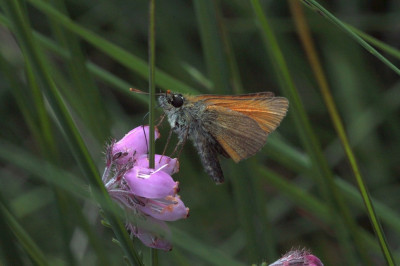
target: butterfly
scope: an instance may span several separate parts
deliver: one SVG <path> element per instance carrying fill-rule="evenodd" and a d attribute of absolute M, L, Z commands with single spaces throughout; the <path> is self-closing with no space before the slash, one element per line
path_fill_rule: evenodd
<path fill-rule="evenodd" d="M 276 129 L 287 113 L 289 102 L 285 97 L 275 97 L 272 92 L 263 92 L 239 95 L 205 95 L 191 96 L 169 91 L 158 94 L 158 101 L 166 116 L 172 129 L 178 136 L 179 141 L 178 145 L 183 145 L 187 139 L 191 140 L 196 148 L 205 171 L 217 184 L 225 181 L 218 157 L 219 154 L 238 162 L 254 155 L 265 145 L 268 135 Z"/>

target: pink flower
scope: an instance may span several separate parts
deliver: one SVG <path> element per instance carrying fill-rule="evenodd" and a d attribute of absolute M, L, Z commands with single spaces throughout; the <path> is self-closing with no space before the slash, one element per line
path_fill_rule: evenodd
<path fill-rule="evenodd" d="M 139 126 L 129 132 L 120 140 L 113 145 L 112 149 L 112 153 L 115 154 L 120 153 L 126 155 L 118 159 L 115 163 L 121 164 L 125 164 L 130 158 L 134 159 L 141 155 L 143 155 L 147 153 L 149 145 L 149 126 Z M 155 139 L 158 139 L 160 136 L 160 134 L 156 128 L 155 133 Z"/>
<path fill-rule="evenodd" d="M 271 264 L 268 265 L 270 266 L 323 266 L 323 264 L 319 259 L 319 258 L 313 255 L 308 251 L 304 249 L 300 250 L 294 250 L 290 251 L 283 256 L 283 257 Z"/>
<path fill-rule="evenodd" d="M 102 179 L 104 184 L 110 195 L 120 206 L 126 210 L 127 218 L 126 226 L 132 236 L 139 238 L 144 245 L 154 248 L 165 250 L 169 250 L 173 247 L 167 239 L 170 233 L 165 221 L 173 221 L 188 217 L 189 210 L 184 204 L 177 193 L 179 192 L 179 182 L 173 181 L 171 175 L 179 171 L 179 163 L 177 159 L 173 159 L 166 156 L 155 155 L 155 169 L 149 168 L 149 162 L 147 156 L 149 133 L 149 126 L 141 126 L 132 130 L 117 142 L 113 142 L 107 147 L 106 156 L 106 168 Z M 155 135 L 157 139 L 160 135 L 156 129 Z M 141 224 L 137 223 L 141 220 Z M 160 229 L 152 231 L 156 228 Z"/>

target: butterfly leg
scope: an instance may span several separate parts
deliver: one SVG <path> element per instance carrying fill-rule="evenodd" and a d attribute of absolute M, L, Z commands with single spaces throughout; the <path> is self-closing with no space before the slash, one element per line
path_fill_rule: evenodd
<path fill-rule="evenodd" d="M 165 145 L 163 150 L 162 155 L 159 162 L 161 162 L 162 159 L 165 154 L 166 150 L 171 138 L 173 130 L 171 128 L 168 135 L 167 141 Z"/>
<path fill-rule="evenodd" d="M 188 138 L 189 134 L 189 129 L 188 127 L 185 131 L 185 133 L 182 139 L 180 139 L 178 143 L 170 156 L 170 157 L 178 151 L 178 147 L 179 149 L 179 150 L 177 158 L 179 159 L 179 157 Z"/>
<path fill-rule="evenodd" d="M 158 123 L 157 122 L 156 127 L 159 127 L 163 121 L 166 116 L 165 112 L 159 119 L 160 119 Z"/>

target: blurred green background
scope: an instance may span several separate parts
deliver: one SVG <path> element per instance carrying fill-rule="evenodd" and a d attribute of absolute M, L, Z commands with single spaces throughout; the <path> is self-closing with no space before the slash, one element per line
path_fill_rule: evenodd
<path fill-rule="evenodd" d="M 308 248 L 327 265 L 383 265 L 388 263 L 380 247 L 358 189 L 356 180 L 330 116 L 322 94 L 297 31 L 300 21 L 292 15 L 300 11 L 310 29 L 321 65 L 346 131 L 362 177 L 371 195 L 389 247 L 395 260 L 400 263 L 400 118 L 400 85 L 398 73 L 366 50 L 346 32 L 347 26 L 333 23 L 324 11 L 313 9 L 296 1 L 158 0 L 156 4 L 156 90 L 170 90 L 195 95 L 203 93 L 232 94 L 266 91 L 288 97 L 291 102 L 288 115 L 258 155 L 236 165 L 233 161 L 222 159 L 226 183 L 217 187 L 203 171 L 196 152 L 191 144 L 186 144 L 180 158 L 180 172 L 173 177 L 180 182 L 180 197 L 190 209 L 190 218 L 172 223 L 174 249 L 170 252 L 158 252 L 160 265 L 223 265 L 271 263 L 292 248 Z M 114 232 L 101 224 L 98 206 L 88 192 L 99 185 L 97 178 L 104 168 L 104 145 L 112 138 L 120 138 L 131 129 L 147 121 L 148 103 L 145 96 L 129 92 L 130 87 L 148 91 L 148 1 L 2 0 L 0 8 L 0 103 L 1 115 L 0 146 L 0 265 L 123 265 L 126 253 L 112 241 Z M 320 1 L 335 17 L 369 35 L 364 36 L 395 64 L 400 64 L 400 2 L 392 0 L 350 1 Z M 162 152 L 170 126 L 165 122 L 159 127 L 163 137 L 156 142 L 156 153 Z M 134 238 L 134 247 L 145 263 L 149 263 L 149 250 Z M 176 141 L 174 137 L 167 153 L 171 153 Z M 157 108 L 156 118 L 163 112 Z"/>

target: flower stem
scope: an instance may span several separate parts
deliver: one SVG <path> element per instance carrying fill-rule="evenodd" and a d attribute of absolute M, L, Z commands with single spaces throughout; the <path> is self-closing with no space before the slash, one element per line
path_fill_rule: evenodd
<path fill-rule="evenodd" d="M 155 168 L 155 132 L 154 119 L 155 97 L 155 0 L 149 0 L 149 45 L 148 49 L 149 55 L 149 108 L 149 168 Z M 158 265 L 158 255 L 156 249 L 151 249 L 151 265 Z"/>
<path fill-rule="evenodd" d="M 149 120 L 149 167 L 154 169 L 155 164 L 154 160 L 155 148 L 154 118 L 155 96 L 155 37 L 155 0 L 150 0 L 149 3 L 149 42 L 148 46 L 149 60 Z"/>

